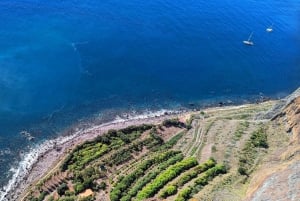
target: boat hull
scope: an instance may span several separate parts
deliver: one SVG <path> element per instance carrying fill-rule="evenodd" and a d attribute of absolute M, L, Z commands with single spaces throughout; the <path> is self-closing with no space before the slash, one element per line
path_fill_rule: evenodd
<path fill-rule="evenodd" d="M 272 32 L 274 30 L 271 28 L 267 28 L 266 31 L 268 32 Z"/>
<path fill-rule="evenodd" d="M 246 45 L 250 45 L 250 46 L 254 45 L 254 43 L 250 41 L 244 41 L 242 42 Z"/>

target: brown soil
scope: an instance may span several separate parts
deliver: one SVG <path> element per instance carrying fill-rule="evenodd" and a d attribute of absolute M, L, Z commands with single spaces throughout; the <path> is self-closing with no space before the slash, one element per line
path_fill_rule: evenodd
<path fill-rule="evenodd" d="M 79 197 L 87 197 L 93 195 L 93 191 L 90 189 L 86 189 L 85 191 L 79 194 Z"/>

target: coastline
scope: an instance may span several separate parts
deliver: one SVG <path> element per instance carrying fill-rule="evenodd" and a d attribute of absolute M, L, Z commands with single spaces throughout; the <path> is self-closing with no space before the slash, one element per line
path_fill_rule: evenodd
<path fill-rule="evenodd" d="M 88 128 L 75 128 L 74 132 L 66 136 L 61 136 L 54 139 L 48 140 L 31 149 L 30 152 L 25 155 L 24 159 L 20 162 L 18 166 L 14 171 L 14 175 L 4 187 L 4 191 L 0 191 L 0 201 L 22 200 L 31 185 L 39 181 L 41 178 L 46 176 L 47 171 L 59 165 L 59 163 L 72 148 L 81 143 L 87 140 L 91 140 L 97 136 L 103 134 L 111 129 L 121 129 L 132 125 L 149 124 L 156 124 L 166 119 L 183 115 L 191 114 L 193 111 L 182 111 L 161 110 L 154 112 L 150 112 L 134 116 L 129 116 L 125 120 L 118 116 L 113 121 L 92 126 Z"/>
<path fill-rule="evenodd" d="M 149 124 L 157 124 L 161 122 L 165 119 L 177 117 L 185 119 L 196 111 L 192 110 L 174 111 L 166 110 L 162 110 L 154 112 L 149 112 L 134 116 L 129 116 L 123 119 L 119 116 L 116 116 L 115 120 L 110 122 L 97 124 L 87 128 L 76 128 L 70 135 L 58 137 L 54 139 L 46 141 L 30 151 L 19 164 L 19 166 L 13 177 L 4 188 L 6 190 L 0 194 L 0 201 L 21 200 L 25 197 L 31 185 L 35 184 L 42 178 L 47 176 L 49 170 L 59 167 L 60 163 L 67 153 L 77 145 L 85 141 L 94 139 L 97 135 L 102 135 L 110 129 L 121 129 L 133 125 L 138 125 L 146 123 Z M 202 109 L 205 111 L 222 110 L 245 107 L 246 105 L 257 104 L 257 103 L 244 104 L 227 106 L 215 106 Z"/>

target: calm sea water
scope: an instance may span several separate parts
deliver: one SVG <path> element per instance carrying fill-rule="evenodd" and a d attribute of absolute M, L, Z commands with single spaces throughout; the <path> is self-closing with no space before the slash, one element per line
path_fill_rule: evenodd
<path fill-rule="evenodd" d="M 199 0 L 131 0 L 127 1 L 115 0 L 63 0 L 1 0 L 0 6 L 0 187 L 12 176 L 8 169 L 20 159 L 20 151 L 42 140 L 55 136 L 59 130 L 85 117 L 99 113 L 101 115 L 123 110 L 173 108 L 183 107 L 192 102 L 202 103 L 207 101 L 248 100 L 261 94 L 276 98 L 291 92 L 300 85 L 300 1 L 288 0 L 213 0 L 209 1 Z M 26 141 L 19 133 L 23 129 L 29 130 L 36 139 L 34 143 Z M 242 41 L 246 39 L 253 30 L 253 47 L 243 45 Z M 273 23 L 274 32 L 268 33 L 264 30 Z"/>

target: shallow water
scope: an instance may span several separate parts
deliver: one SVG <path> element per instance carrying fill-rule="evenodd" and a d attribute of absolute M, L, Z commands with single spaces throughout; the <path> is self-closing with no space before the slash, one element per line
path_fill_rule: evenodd
<path fill-rule="evenodd" d="M 20 160 L 20 150 L 56 135 L 66 126 L 77 123 L 79 119 L 87 117 L 113 119 L 117 113 L 148 109 L 157 110 L 162 108 L 175 109 L 186 106 L 190 103 L 202 103 L 232 100 L 242 102 L 256 97 L 261 94 L 275 98 L 282 97 L 300 86 L 300 2 L 291 0 L 242 1 L 232 0 L 195 1 L 161 0 L 146 1 L 138 0 L 127 1 L 107 0 L 102 1 L 90 0 L 85 1 L 3 0 L 0 4 L 0 151 L 0 184 L 5 184 L 11 176 L 8 170 Z M 36 139 L 35 142 L 28 142 L 19 133 L 22 129 L 29 130 Z M 243 45 L 242 41 L 247 39 L 252 30 L 254 46 L 250 47 Z M 274 32 L 268 33 L 264 30 L 274 22 Z"/>

